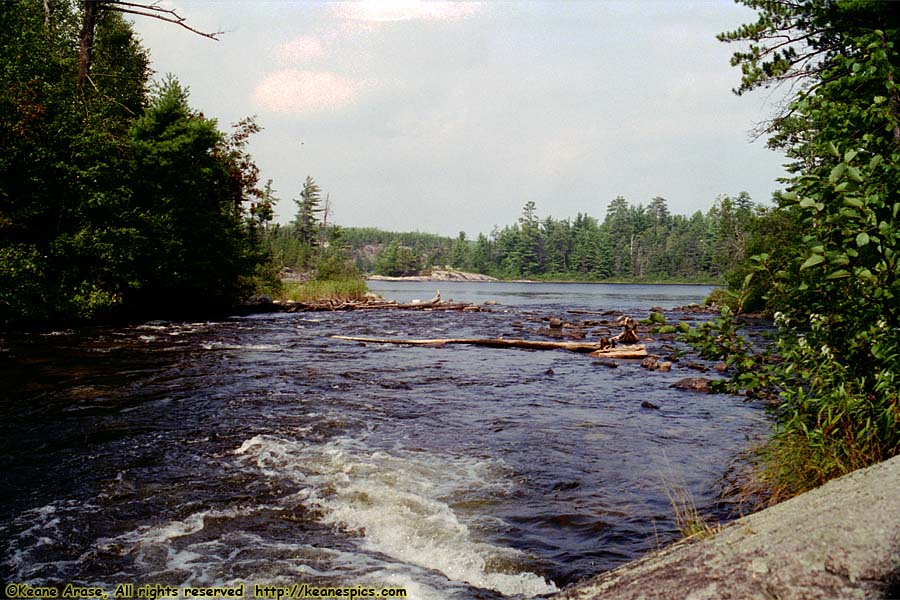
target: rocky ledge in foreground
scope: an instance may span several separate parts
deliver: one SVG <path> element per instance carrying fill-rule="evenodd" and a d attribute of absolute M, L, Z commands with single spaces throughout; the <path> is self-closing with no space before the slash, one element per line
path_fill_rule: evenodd
<path fill-rule="evenodd" d="M 900 598 L 900 456 L 833 481 L 817 489 L 732 523 L 713 537 L 697 541 L 687 540 L 565 590 L 554 598 L 579 600 L 666 599 L 815 599 Z"/>

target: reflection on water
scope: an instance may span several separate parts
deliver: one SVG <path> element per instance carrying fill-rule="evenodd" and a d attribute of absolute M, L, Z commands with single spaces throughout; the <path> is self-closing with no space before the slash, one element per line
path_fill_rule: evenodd
<path fill-rule="evenodd" d="M 470 293 L 505 302 L 492 313 L 381 312 L 260 315 L 214 323 L 156 323 L 131 327 L 6 336 L 0 340 L 2 500 L 0 504 L 0 579 L 50 585 L 74 581 L 112 588 L 122 582 L 188 586 L 245 582 L 405 586 L 413 598 L 525 598 L 543 594 L 636 557 L 677 535 L 663 480 L 686 486 L 703 513 L 725 515 L 717 498 L 719 480 L 740 451 L 768 429 L 761 408 L 734 397 L 677 392 L 668 385 L 695 372 L 677 364 L 671 373 L 649 373 L 628 360 L 613 370 L 577 354 L 465 347 L 370 346 L 331 339 L 332 335 L 395 337 L 512 337 L 544 326 L 550 314 L 578 319 L 568 308 L 617 309 L 615 296 L 542 288 L 543 300 L 557 293 L 572 301 L 538 303 L 533 294 L 517 305 L 510 301 L 519 283 L 500 296 L 497 286 L 466 286 Z M 641 318 L 648 306 L 698 302 L 704 292 L 672 287 L 616 286 Z M 675 352 L 674 342 L 659 339 L 651 348 L 662 354 Z M 599 322 L 589 326 L 589 338 L 603 329 Z M 458 291 L 441 283 L 445 299 Z M 415 284 L 433 293 L 434 284 Z"/>
<path fill-rule="evenodd" d="M 480 303 L 491 300 L 511 306 L 554 304 L 574 308 L 589 308 L 607 310 L 641 310 L 656 306 L 669 309 L 694 303 L 701 303 L 714 287 L 705 285 L 666 285 L 557 283 L 501 282 L 437 282 L 383 281 L 373 280 L 367 282 L 368 289 L 386 298 L 400 302 L 408 302 L 414 299 L 429 300 L 438 289 L 443 298 L 461 302 Z"/>

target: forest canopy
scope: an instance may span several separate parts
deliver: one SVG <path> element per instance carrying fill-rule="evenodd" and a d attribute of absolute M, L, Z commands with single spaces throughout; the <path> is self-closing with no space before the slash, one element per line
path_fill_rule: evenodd
<path fill-rule="evenodd" d="M 603 220 L 587 214 L 579 214 L 574 218 L 538 217 L 536 203 L 527 202 L 517 222 L 470 239 L 463 231 L 455 238 L 419 232 L 390 232 L 372 228 L 341 228 L 341 238 L 361 272 L 393 276 L 413 275 L 428 270 L 448 268 L 482 273 L 500 278 L 596 281 L 616 279 L 663 281 L 720 281 L 731 274 L 742 277 L 746 246 L 755 236 L 769 209 L 753 202 L 746 192 L 734 196 L 720 195 L 706 213 L 698 211 L 689 216 L 671 214 L 665 198 L 655 197 L 646 205 L 629 203 L 624 197 L 617 197 L 609 203 Z M 267 233 L 273 255 L 280 264 L 294 268 L 302 262 L 302 245 L 298 245 L 296 228 L 275 225 Z"/>
<path fill-rule="evenodd" d="M 189 105 L 188 90 L 171 77 L 151 86 L 148 54 L 121 13 L 99 10 L 94 23 L 91 70 L 86 85 L 78 85 L 81 3 L 59 0 L 43 2 L 17 1 L 0 3 L 0 137 L 4 150 L 0 158 L 0 323 L 54 322 L 143 314 L 163 315 L 222 310 L 250 292 L 265 256 L 247 206 L 259 196 L 256 168 L 246 151 L 247 138 L 259 128 L 249 119 L 226 132 Z"/>

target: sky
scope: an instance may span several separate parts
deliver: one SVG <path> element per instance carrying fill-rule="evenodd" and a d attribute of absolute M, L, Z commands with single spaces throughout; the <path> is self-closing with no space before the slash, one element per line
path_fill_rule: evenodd
<path fill-rule="evenodd" d="M 752 141 L 751 130 L 775 111 L 767 91 L 734 96 L 741 73 L 728 62 L 737 47 L 717 42 L 715 34 L 754 20 L 754 12 L 729 0 L 588 0 L 568 2 L 424 2 L 401 0 L 344 3 L 285 0 L 163 0 L 161 6 L 174 9 L 195 29 L 221 33 L 217 42 L 153 19 L 134 17 L 135 29 L 149 51 L 157 79 L 171 72 L 190 89 L 191 104 L 225 128 L 253 114 L 263 129 L 249 145 L 264 181 L 271 179 L 278 198 L 276 221 L 290 222 L 305 178 L 312 175 L 334 207 L 329 221 L 345 226 L 369 226 L 392 231 L 418 231 L 455 236 L 463 230 L 470 238 L 516 222 L 526 202 L 534 201 L 539 217 L 570 218 L 585 212 L 602 220 L 609 202 L 618 196 L 645 206 L 653 197 L 665 197 L 673 214 L 707 211 L 717 197 L 747 191 L 756 202 L 769 203 L 783 173 L 783 156 L 766 148 L 764 140 Z"/>

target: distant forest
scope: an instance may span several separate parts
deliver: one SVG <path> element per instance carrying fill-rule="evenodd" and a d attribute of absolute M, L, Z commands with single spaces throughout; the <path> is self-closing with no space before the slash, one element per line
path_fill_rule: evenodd
<path fill-rule="evenodd" d="M 340 228 L 338 238 L 361 272 L 393 276 L 413 275 L 429 270 L 447 267 L 510 279 L 521 278 L 573 280 L 638 279 L 663 281 L 720 279 L 744 262 L 747 243 L 761 223 L 766 210 L 753 202 L 747 193 L 743 192 L 734 197 L 720 196 L 705 214 L 699 210 L 690 216 L 670 214 L 665 198 L 656 197 L 647 206 L 630 204 L 624 197 L 617 197 L 609 205 L 603 220 L 580 212 L 574 219 L 538 218 L 535 202 L 526 203 L 517 222 L 470 240 L 462 231 L 456 238 L 416 232 L 392 232 L 371 228 Z M 274 257 L 283 266 L 295 268 L 303 264 L 303 245 L 297 243 L 296 224 L 269 226 L 268 237 Z"/>

